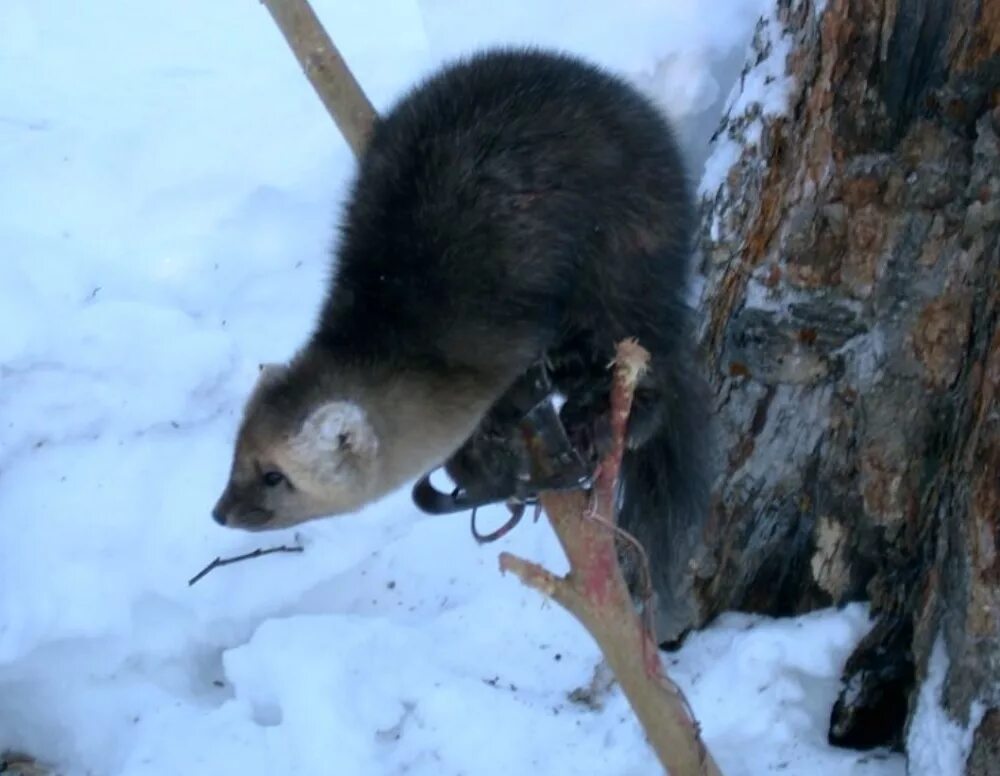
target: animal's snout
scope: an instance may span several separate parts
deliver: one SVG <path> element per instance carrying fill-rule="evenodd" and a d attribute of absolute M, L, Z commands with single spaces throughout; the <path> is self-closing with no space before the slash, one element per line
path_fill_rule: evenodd
<path fill-rule="evenodd" d="M 212 510 L 212 516 L 215 522 L 224 527 L 227 523 L 227 516 L 231 508 L 230 501 L 227 490 L 219 499 Z"/>

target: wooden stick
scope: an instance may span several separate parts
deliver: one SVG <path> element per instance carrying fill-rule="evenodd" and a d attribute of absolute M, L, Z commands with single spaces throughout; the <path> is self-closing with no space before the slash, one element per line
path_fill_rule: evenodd
<path fill-rule="evenodd" d="M 271 14 L 310 82 L 356 156 L 361 157 L 377 119 L 377 113 L 315 14 L 308 0 L 261 0 Z"/>
<path fill-rule="evenodd" d="M 613 448 L 601 463 L 593 495 L 581 492 L 547 492 L 540 500 L 571 565 L 566 577 L 558 577 L 541 566 L 508 553 L 500 554 L 500 571 L 512 571 L 524 583 L 549 596 L 575 616 L 592 634 L 646 733 L 650 744 L 671 776 L 717 776 L 721 773 L 701 740 L 699 729 L 679 688 L 664 674 L 656 641 L 635 610 L 616 556 L 614 494 L 624 449 L 625 434 L 636 381 L 647 363 L 648 353 L 633 341 L 625 341 L 618 346 L 612 401 Z"/>

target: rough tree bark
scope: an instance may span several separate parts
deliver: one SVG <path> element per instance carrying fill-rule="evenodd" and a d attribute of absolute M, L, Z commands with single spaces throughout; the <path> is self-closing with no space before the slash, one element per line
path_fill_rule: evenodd
<path fill-rule="evenodd" d="M 751 57 L 718 134 L 715 162 L 729 169 L 704 195 L 702 339 L 717 400 L 718 475 L 704 549 L 685 592 L 701 623 L 725 608 L 787 615 L 857 599 L 870 599 L 878 621 L 845 669 L 845 688 L 831 719 L 831 741 L 853 745 L 900 744 L 932 645 L 940 633 L 950 660 L 942 704 L 959 724 L 980 724 L 968 773 L 995 773 L 1000 699 L 1000 127 L 1000 0 L 788 0 L 779 0 L 776 14 L 759 23 Z"/>

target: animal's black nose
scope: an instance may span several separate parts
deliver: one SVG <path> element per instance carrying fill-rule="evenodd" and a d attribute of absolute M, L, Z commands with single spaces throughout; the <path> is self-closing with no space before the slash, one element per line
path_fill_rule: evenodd
<path fill-rule="evenodd" d="M 226 525 L 226 515 L 224 510 L 221 504 L 215 506 L 212 512 L 212 516 L 215 521 L 220 525 Z"/>

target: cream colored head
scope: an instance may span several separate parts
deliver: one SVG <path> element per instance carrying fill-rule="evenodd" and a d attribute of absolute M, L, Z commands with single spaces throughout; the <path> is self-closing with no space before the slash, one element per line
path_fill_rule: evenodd
<path fill-rule="evenodd" d="M 290 526 L 315 518 L 354 511 L 369 502 L 376 493 L 380 479 L 379 439 L 364 408 L 352 400 L 318 400 L 309 392 L 289 392 L 285 383 L 288 368 L 281 366 L 266 366 L 248 402 L 237 438 L 229 480 L 213 511 L 214 519 L 222 525 L 249 530 L 266 530 Z"/>

